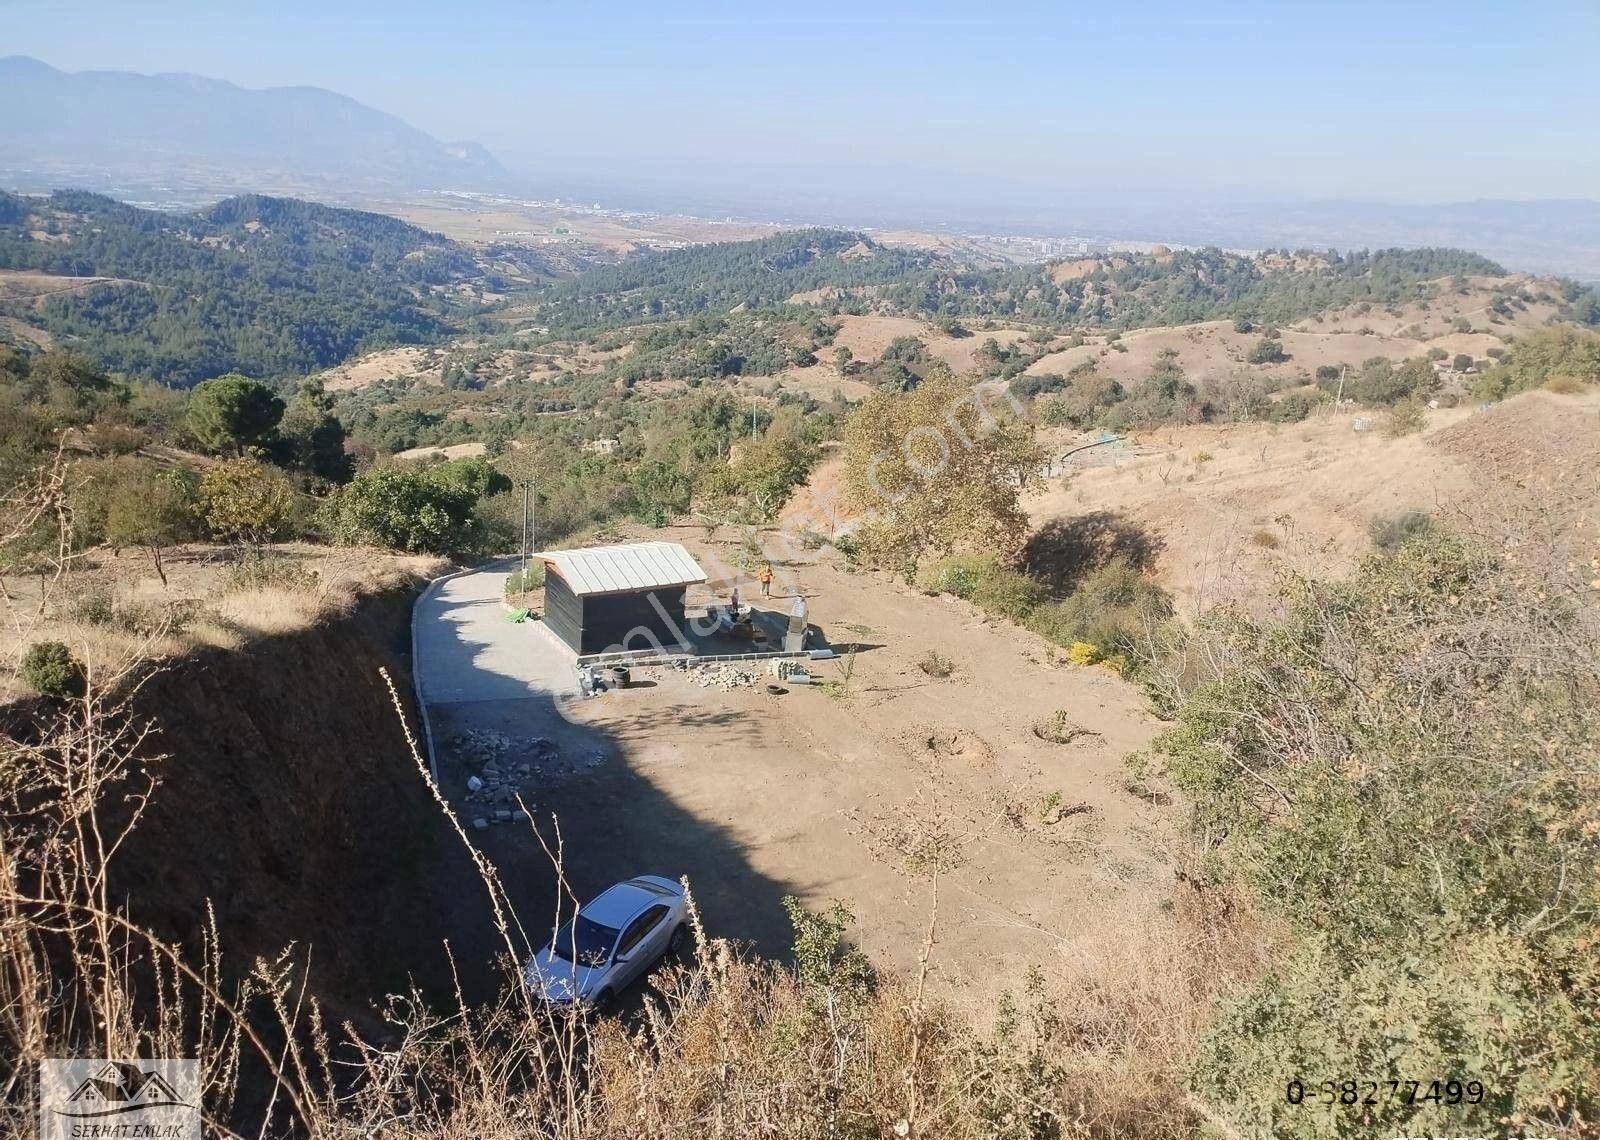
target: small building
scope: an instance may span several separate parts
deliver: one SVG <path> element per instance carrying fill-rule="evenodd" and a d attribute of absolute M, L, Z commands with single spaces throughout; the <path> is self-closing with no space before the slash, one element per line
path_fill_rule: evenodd
<path fill-rule="evenodd" d="M 685 598 L 687 586 L 706 582 L 706 573 L 681 544 L 667 542 L 650 542 L 542 552 L 536 556 L 546 565 L 544 624 L 579 655 L 614 651 L 680 647 L 686 635 Z"/>

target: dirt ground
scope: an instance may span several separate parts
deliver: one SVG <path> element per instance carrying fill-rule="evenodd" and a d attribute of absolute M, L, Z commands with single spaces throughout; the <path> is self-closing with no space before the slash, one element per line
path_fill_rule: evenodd
<path fill-rule="evenodd" d="M 1600 396 L 1569 397 L 1533 391 L 1484 410 L 1465 408 L 1430 410 L 1424 431 L 1392 440 L 1382 433 L 1382 415 L 1354 410 L 1329 411 L 1296 425 L 1244 424 L 1168 428 L 1135 435 L 1128 449 L 1086 454 L 1068 475 L 1049 478 L 1025 500 L 1034 525 L 1103 511 L 1144 528 L 1157 542 L 1156 572 L 1188 616 L 1222 600 L 1250 596 L 1269 580 L 1273 565 L 1284 561 L 1323 573 L 1337 573 L 1370 548 L 1368 528 L 1374 517 L 1415 507 L 1467 527 L 1537 513 L 1539 531 L 1562 533 L 1583 558 L 1600 532 Z M 1082 439 L 1068 431 L 1041 433 L 1056 454 Z M 1357 418 L 1370 419 L 1370 430 L 1355 431 Z"/>
<path fill-rule="evenodd" d="M 860 946 L 878 963 L 913 969 L 931 921 L 936 923 L 931 979 L 951 998 L 980 1006 L 1114 910 L 1122 915 L 1157 908 L 1173 882 L 1165 854 L 1171 812 L 1123 790 L 1123 756 L 1147 746 L 1157 729 L 1136 689 L 1108 670 L 1061 664 L 1051 647 L 952 598 L 925 596 L 883 577 L 846 572 L 829 551 L 773 560 L 778 575 L 771 607 L 783 612 L 802 593 L 815 623 L 844 656 L 815 666 L 821 684 L 768 692 L 769 675 L 737 688 L 700 687 L 682 672 L 660 667 L 635 670 L 636 686 L 567 704 L 556 737 L 586 759 L 536 792 L 536 815 L 553 843 L 550 812 L 559 817 L 569 876 L 581 896 L 642 870 L 688 875 L 712 933 L 749 940 L 763 953 L 783 956 L 791 943 L 781 898 L 791 893 L 814 909 L 842 899 L 857 917 Z M 475 835 L 502 868 L 527 913 L 542 917 L 551 903 L 547 859 L 527 829 L 500 827 Z M 731 582 L 724 570 L 739 537 L 730 532 L 707 542 L 700 528 L 667 528 L 649 535 L 682 542 L 701 558 L 724 594 Z M 1059 709 L 1078 735 L 1067 744 L 1049 743 L 1032 729 Z M 471 716 L 490 716 L 502 732 L 524 731 L 492 701 Z M 933 677 L 917 665 L 933 650 L 950 661 L 949 677 Z M 744 580 L 744 596 L 759 601 L 759 588 Z"/>
<path fill-rule="evenodd" d="M 1247 355 L 1260 339 L 1260 333 L 1237 333 L 1230 322 L 1212 321 L 1180 326 L 1161 326 L 1130 331 L 1120 338 L 1126 352 L 1105 345 L 1103 337 L 1090 338 L 1086 344 L 1045 355 L 1027 369 L 1028 374 L 1066 374 L 1077 365 L 1093 360 L 1100 372 L 1128 387 L 1135 387 L 1151 374 L 1162 351 L 1173 350 L 1190 382 L 1225 378 L 1236 373 L 1260 374 L 1286 384 L 1303 378 L 1324 365 L 1348 365 L 1355 368 L 1371 356 L 1398 361 L 1425 354 L 1433 344 L 1391 335 L 1364 334 L 1354 329 L 1303 331 L 1285 328 L 1280 336 L 1289 359 L 1274 365 L 1247 364 Z M 1487 345 L 1500 345 L 1498 338 L 1487 337 Z M 1473 344 L 1476 354 L 1481 357 L 1485 348 Z"/>
<path fill-rule="evenodd" d="M 406 377 L 413 377 L 425 383 L 440 384 L 439 351 L 421 346 L 407 346 L 377 350 L 363 355 L 324 371 L 321 376 L 329 391 L 358 390 L 384 379 Z"/>

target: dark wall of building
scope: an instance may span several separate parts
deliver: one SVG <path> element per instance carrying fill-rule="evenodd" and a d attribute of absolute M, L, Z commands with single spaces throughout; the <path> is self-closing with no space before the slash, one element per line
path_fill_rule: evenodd
<path fill-rule="evenodd" d="M 684 589 L 680 587 L 643 592 L 594 596 L 583 599 L 583 654 L 616 649 L 639 650 L 655 648 L 657 643 L 666 648 L 676 647 L 684 627 Z M 652 596 L 659 602 L 660 612 L 651 602 Z M 664 611 L 671 620 L 663 620 L 660 611 Z"/>
<path fill-rule="evenodd" d="M 550 630 L 581 655 L 618 649 L 639 650 L 675 647 L 686 628 L 684 609 L 685 588 L 679 587 L 632 593 L 604 595 L 581 598 L 574 595 L 565 580 L 552 570 L 546 575 L 544 619 Z M 661 609 L 650 603 L 653 596 Z"/>
<path fill-rule="evenodd" d="M 545 610 L 543 619 L 550 630 L 577 652 L 582 652 L 581 647 L 583 624 L 583 601 L 575 596 L 566 582 L 552 569 L 547 569 L 544 597 Z"/>

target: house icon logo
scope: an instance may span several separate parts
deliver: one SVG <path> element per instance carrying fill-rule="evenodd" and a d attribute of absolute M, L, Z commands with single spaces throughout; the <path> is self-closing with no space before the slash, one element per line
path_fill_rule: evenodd
<path fill-rule="evenodd" d="M 136 1063 L 108 1061 L 94 1075 L 83 1080 L 68 1098 L 68 1107 L 55 1110 L 63 1116 L 109 1116 L 159 1107 L 195 1107 L 182 1101 L 173 1086 L 157 1070 L 144 1070 Z"/>
<path fill-rule="evenodd" d="M 199 1140 L 201 1133 L 199 1061 L 189 1059 L 90 1059 L 42 1061 L 40 1069 L 39 1133 L 42 1140 L 90 1136 L 119 1140 Z"/>

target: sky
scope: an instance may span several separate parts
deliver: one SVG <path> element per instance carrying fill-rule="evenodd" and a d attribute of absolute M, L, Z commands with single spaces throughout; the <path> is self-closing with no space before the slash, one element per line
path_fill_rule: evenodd
<path fill-rule="evenodd" d="M 1415 202 L 1505 198 L 1600 198 L 1600 85 L 1593 81 L 1600 17 L 1595 0 L 1172 2 L 1106 4 L 960 3 L 598 3 L 282 0 L 260 5 L 220 0 L 0 0 L 0 54 L 29 54 L 66 70 L 189 71 L 249 86 L 310 85 L 329 88 L 398 115 L 440 138 L 479 140 L 518 173 L 644 179 L 710 187 L 765 177 L 810 179 L 823 189 L 1014 186 L 1105 195 L 1151 193 Z"/>

